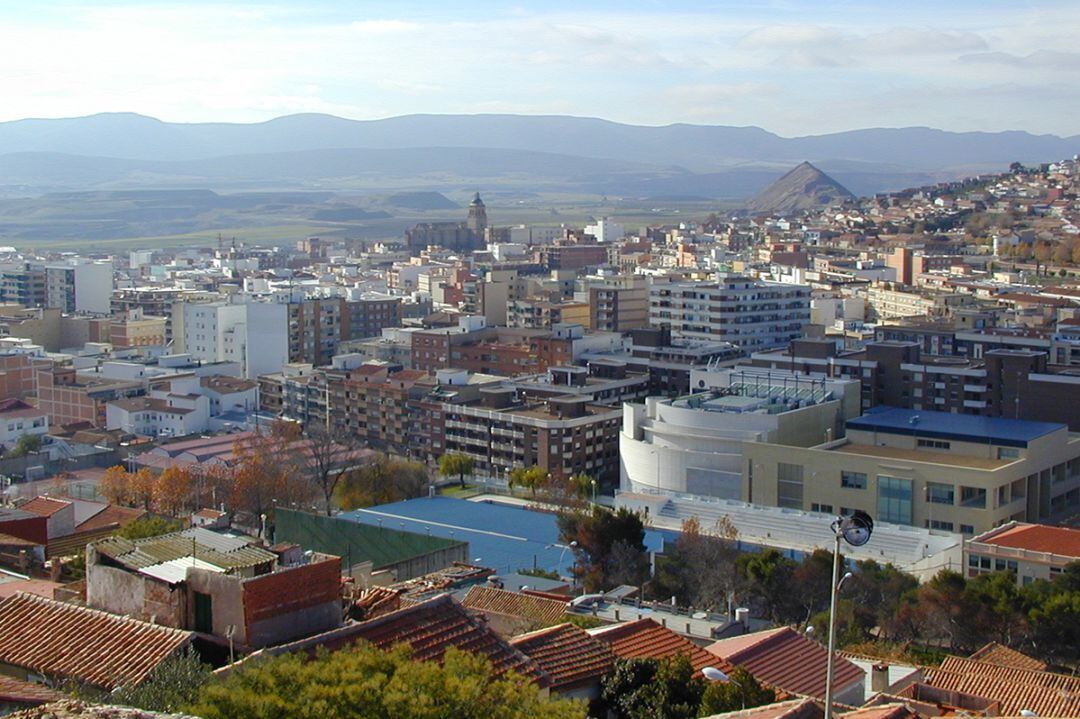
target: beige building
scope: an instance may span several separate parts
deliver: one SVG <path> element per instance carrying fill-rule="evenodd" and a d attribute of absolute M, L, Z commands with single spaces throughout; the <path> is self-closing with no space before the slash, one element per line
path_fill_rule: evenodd
<path fill-rule="evenodd" d="M 1080 435 L 1069 433 L 1066 425 L 893 408 L 882 406 L 846 423 L 846 438 L 809 447 L 785 446 L 768 442 L 743 444 L 743 498 L 759 504 L 827 513 L 869 512 L 876 521 L 972 534 L 984 532 L 1009 521 L 1042 521 L 1076 512 L 1080 502 Z"/>
<path fill-rule="evenodd" d="M 1010 571 L 1015 575 L 1019 584 L 1026 585 L 1036 580 L 1051 580 L 1056 578 L 1069 563 L 1080 561 L 1080 529 L 1015 522 L 1011 522 L 979 535 L 967 542 L 964 548 L 966 575 L 972 577 L 991 572 Z"/>

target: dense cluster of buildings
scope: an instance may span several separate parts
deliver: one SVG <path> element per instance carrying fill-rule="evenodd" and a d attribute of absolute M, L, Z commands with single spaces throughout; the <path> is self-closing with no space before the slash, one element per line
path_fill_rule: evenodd
<path fill-rule="evenodd" d="M 292 248 L 212 247 L 130 252 L 129 256 L 9 253 L 0 259 L 0 429 L 7 500 L 19 495 L 22 481 L 63 474 L 98 453 L 124 448 L 130 465 L 153 469 L 229 459 L 233 437 L 279 419 L 330 430 L 338 441 L 423 462 L 433 472 L 444 454 L 467 456 L 477 480 L 504 487 L 515 469 L 537 467 L 554 480 L 585 475 L 618 506 L 639 510 L 656 530 L 675 531 L 686 518 L 730 519 L 747 546 L 809 552 L 833 515 L 867 511 L 880 525 L 875 555 L 924 579 L 944 566 L 964 572 L 1012 571 L 1020 584 L 1057 577 L 1080 553 L 1071 525 L 1080 517 L 1080 278 L 1080 165 L 1073 161 L 853 201 L 792 216 L 742 215 L 633 231 L 607 217 L 583 227 L 495 227 L 478 193 L 461 221 L 418 223 L 401 240 L 362 244 L 307 238 Z M 627 616 L 592 631 L 565 623 L 569 586 L 513 593 L 488 585 L 463 543 L 379 527 L 347 530 L 347 545 L 322 546 L 328 527 L 309 527 L 302 543 L 216 533 L 224 513 L 208 508 L 181 532 L 135 542 L 110 535 L 133 515 L 45 497 L 0 509 L 0 565 L 29 573 L 69 545 L 86 549 L 86 580 L 75 605 L 60 589 L 0 596 L 0 676 L 57 675 L 106 690 L 145 679 L 161 659 L 195 643 L 274 652 L 396 641 L 443 649 L 471 636 L 501 671 L 514 669 L 554 694 L 592 698 L 615 657 L 690 655 L 696 668 L 745 666 L 788 697 L 821 699 L 823 676 L 790 676 L 777 667 L 784 653 L 817 667 L 821 647 L 791 631 L 756 636 L 742 617 L 697 644 L 659 614 Z M 989 665 L 975 656 L 903 683 L 844 663 L 839 697 L 852 706 L 882 695 L 993 715 L 1011 699 L 971 689 Z M 98 667 L 21 651 L 54 620 L 115 641 L 139 637 L 141 664 Z M 418 567 L 444 573 L 428 581 L 459 596 L 416 594 Z"/>

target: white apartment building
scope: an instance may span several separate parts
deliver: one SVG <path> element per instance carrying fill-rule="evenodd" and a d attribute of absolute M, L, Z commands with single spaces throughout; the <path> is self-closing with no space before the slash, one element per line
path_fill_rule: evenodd
<path fill-rule="evenodd" d="M 252 302 L 241 304 L 222 302 L 206 303 L 177 303 L 174 307 L 174 317 L 181 314 L 181 322 L 174 322 L 174 327 L 182 328 L 182 332 L 177 332 L 177 350 L 185 352 L 194 359 L 203 362 L 238 362 L 242 368 L 244 377 L 253 378 L 259 375 L 280 372 L 283 365 L 289 361 L 289 313 L 287 304 L 276 302 Z"/>
<path fill-rule="evenodd" d="M 114 286 L 114 275 L 112 263 L 107 262 L 84 262 L 75 264 L 58 264 L 45 266 L 45 296 L 47 308 L 57 308 L 67 313 L 109 314 L 111 310 L 111 299 Z"/>
<path fill-rule="evenodd" d="M 106 429 L 118 429 L 132 434 L 154 437 L 179 437 L 206 431 L 210 415 L 210 399 L 201 393 L 199 377 L 184 377 L 174 379 L 151 388 L 148 395 L 111 401 L 106 406 Z"/>
<path fill-rule="evenodd" d="M 649 292 L 649 323 L 654 326 L 669 326 L 673 337 L 730 342 L 746 352 L 785 346 L 792 340 L 801 337 L 810 319 L 810 288 L 806 286 L 768 282 L 740 275 L 720 273 L 716 281 L 706 282 L 665 281 L 661 278 L 655 278 Z"/>

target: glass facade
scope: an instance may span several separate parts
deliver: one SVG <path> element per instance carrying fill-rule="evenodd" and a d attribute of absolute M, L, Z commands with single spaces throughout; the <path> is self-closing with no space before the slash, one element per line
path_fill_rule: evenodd
<path fill-rule="evenodd" d="M 777 490 L 778 506 L 787 508 L 803 509 L 803 466 L 789 463 L 778 463 L 777 472 Z"/>
<path fill-rule="evenodd" d="M 912 524 L 912 492 L 913 480 L 880 475 L 877 479 L 878 495 L 878 520 L 898 524 Z"/>

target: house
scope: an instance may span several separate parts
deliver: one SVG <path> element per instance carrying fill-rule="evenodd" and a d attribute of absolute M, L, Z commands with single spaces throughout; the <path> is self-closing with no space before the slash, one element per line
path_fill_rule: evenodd
<path fill-rule="evenodd" d="M 1018 668 L 952 656 L 943 660 L 939 667 L 927 671 L 925 683 L 934 688 L 982 697 L 998 704 L 998 716 L 1017 716 L 1022 711 L 1034 712 L 1037 716 L 1052 717 L 1080 716 L 1080 677 Z"/>
<path fill-rule="evenodd" d="M 709 653 L 693 642 L 650 618 L 644 618 L 620 624 L 588 630 L 592 637 L 606 643 L 617 658 L 628 659 L 644 658 L 649 659 L 667 659 L 685 654 L 696 673 L 707 667 L 713 667 L 728 673 L 734 670 L 734 666 L 717 655 Z"/>
<path fill-rule="evenodd" d="M 365 641 L 380 649 L 388 650 L 402 644 L 410 645 L 414 660 L 441 662 L 447 650 L 452 647 L 481 656 L 490 661 L 497 677 L 511 671 L 530 680 L 545 691 L 552 680 L 535 662 L 518 649 L 510 645 L 453 599 L 450 594 L 444 594 L 382 614 L 370 620 L 351 624 L 287 644 L 267 648 L 247 658 L 303 651 L 312 654 L 321 648 L 333 651 L 344 649 L 360 641 Z"/>
<path fill-rule="evenodd" d="M 111 401 L 106 406 L 106 428 L 111 429 L 120 429 L 128 433 L 147 436 L 179 437 L 206 431 L 211 413 L 211 399 L 201 393 L 200 378 L 192 376 L 176 378 L 152 385 L 147 395 Z"/>
<path fill-rule="evenodd" d="M 15 711 L 69 698 L 61 692 L 38 684 L 23 681 L 0 674 L 0 717 Z"/>
<path fill-rule="evenodd" d="M 59 557 L 82 553 L 89 542 L 112 535 L 120 528 L 146 514 L 144 510 L 123 507 L 99 502 L 76 499 L 39 496 L 22 505 L 21 510 L 42 517 L 46 520 L 47 534 L 46 557 Z"/>
<path fill-rule="evenodd" d="M 709 653 L 748 672 L 761 682 L 788 693 L 824 700 L 828 651 L 823 646 L 787 626 L 720 640 L 706 647 Z M 865 698 L 865 673 L 861 668 L 843 657 L 837 657 L 834 662 L 834 698 L 836 702 L 854 706 L 861 705 Z"/>
<path fill-rule="evenodd" d="M 87 545 L 86 601 L 89 606 L 147 620 L 162 625 L 228 638 L 239 647 L 260 647 L 284 642 L 339 627 L 342 621 L 341 562 L 335 555 L 297 553 L 286 558 L 264 549 L 243 538 L 223 535 L 201 528 L 192 529 L 135 541 L 113 536 Z"/>
<path fill-rule="evenodd" d="M 608 644 L 593 637 L 585 630 L 571 623 L 564 623 L 517 636 L 510 639 L 509 644 L 534 661 L 551 679 L 550 692 L 561 697 L 591 700 L 599 697 L 602 678 L 612 670 L 615 657 Z"/>
<path fill-rule="evenodd" d="M 136 686 L 144 681 L 161 662 L 190 644 L 193 633 L 23 593 L 0 600 L 0 674 L 27 681 L 66 680 L 108 691 L 123 686 Z"/>
<path fill-rule="evenodd" d="M 49 425 L 47 413 L 23 400 L 15 398 L 0 400 L 0 448 L 7 450 L 15 446 L 23 435 L 42 436 L 47 434 L 49 430 Z"/>
<path fill-rule="evenodd" d="M 1012 521 L 976 536 L 964 545 L 965 565 L 968 577 L 998 571 L 1010 571 L 1019 585 L 1027 585 L 1038 579 L 1053 579 L 1063 572 L 1067 565 L 1080 560 L 1080 529 Z"/>
<path fill-rule="evenodd" d="M 462 601 L 463 606 L 484 616 L 491 628 L 503 637 L 510 637 L 523 632 L 544 628 L 560 622 L 565 615 L 568 605 L 566 600 L 561 601 L 484 586 L 472 586 Z"/>

